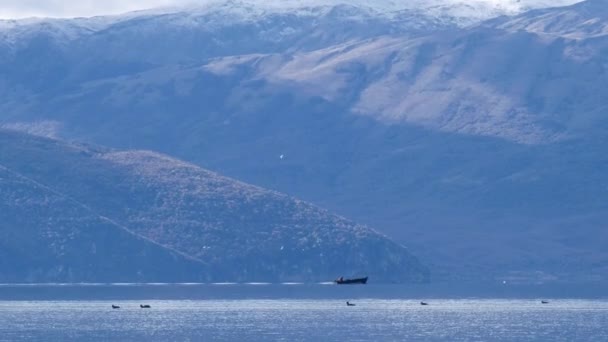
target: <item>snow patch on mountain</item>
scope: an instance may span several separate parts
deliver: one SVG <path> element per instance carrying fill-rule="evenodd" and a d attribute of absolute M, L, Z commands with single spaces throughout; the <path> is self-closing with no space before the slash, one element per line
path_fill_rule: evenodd
<path fill-rule="evenodd" d="M 220 7 L 233 9 L 240 8 L 256 8 L 262 11 L 290 11 L 295 9 L 319 7 L 333 7 L 341 5 L 348 5 L 356 7 L 366 7 L 383 13 L 387 13 L 404 10 L 416 10 L 451 9 L 454 14 L 461 15 L 470 15 L 475 10 L 487 13 L 501 13 L 506 14 L 526 11 L 532 9 L 572 5 L 583 0 L 410 0 L 406 1 L 386 0 L 352 0 L 348 1 L 342 0 L 259 0 L 208 0 L 201 2 L 196 2 L 196 5 L 173 7 L 166 7 L 150 10 L 149 13 L 159 13 L 187 8 L 207 9 Z"/>
<path fill-rule="evenodd" d="M 574 4 L 582 0 L 436 0 L 411 0 L 407 1 L 385 0 L 283 0 L 279 1 L 253 0 L 210 0 L 187 6 L 159 8 L 140 12 L 141 14 L 154 15 L 181 12 L 187 12 L 193 14 L 224 13 L 230 17 L 251 20 L 273 14 L 282 13 L 290 13 L 296 15 L 314 15 L 325 14 L 333 8 L 346 6 L 355 8 L 359 11 L 353 11 L 353 17 L 359 16 L 372 15 L 393 19 L 398 19 L 405 13 L 411 13 L 421 16 L 433 18 L 463 26 L 474 24 L 489 19 L 505 15 L 515 15 L 532 9 L 565 6 Z"/>
<path fill-rule="evenodd" d="M 280 13 L 288 13 L 296 15 L 316 15 L 325 13 L 335 7 L 342 6 L 349 6 L 363 11 L 352 15 L 370 14 L 392 18 L 398 17 L 404 12 L 410 12 L 425 16 L 448 20 L 461 25 L 467 25 L 503 15 L 515 15 L 532 9 L 572 5 L 582 0 L 410 0 L 406 1 L 388 0 L 274 0 L 206 0 L 183 6 L 168 6 L 129 12 L 122 15 L 100 16 L 85 19 L 77 18 L 72 21 L 87 28 L 101 29 L 114 23 L 138 17 L 155 16 L 176 13 L 188 13 L 195 15 L 214 13 L 222 13 L 228 16 L 233 20 L 240 18 L 246 20 L 255 20 L 268 15 Z M 48 19 L 30 18 L 18 20 L 0 20 L 0 31 L 22 26 L 38 25 L 42 22 L 47 22 L 58 19 Z M 92 22 L 95 27 L 89 27 Z"/>
<path fill-rule="evenodd" d="M 575 40 L 595 38 L 608 35 L 608 3 L 604 1 L 599 1 L 588 1 L 575 5 L 573 10 L 569 8 L 546 10 L 531 14 L 524 14 L 511 18 L 502 19 L 500 24 L 489 23 L 501 29 L 510 31 L 525 30 L 541 36 L 547 36 L 551 37 L 558 36 Z"/>
<path fill-rule="evenodd" d="M 60 132 L 63 125 L 59 122 L 50 120 L 41 120 L 43 121 L 31 122 L 15 122 L 0 124 L 0 129 L 3 129 L 21 132 L 36 136 L 51 138 L 57 138 L 60 136 Z"/>

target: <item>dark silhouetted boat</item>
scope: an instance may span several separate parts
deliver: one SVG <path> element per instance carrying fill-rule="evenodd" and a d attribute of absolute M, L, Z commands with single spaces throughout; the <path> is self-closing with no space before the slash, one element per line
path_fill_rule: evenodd
<path fill-rule="evenodd" d="M 348 301 L 346 302 L 347 306 L 356 306 L 356 304 L 352 303 L 351 303 Z"/>
<path fill-rule="evenodd" d="M 542 300 L 541 303 L 542 304 L 549 304 L 549 301 Z"/>
<path fill-rule="evenodd" d="M 152 307 L 149 305 L 144 305 L 140 304 L 140 308 L 144 309 L 148 309 Z"/>
<path fill-rule="evenodd" d="M 424 302 L 420 302 L 420 305 L 427 306 L 425 305 L 430 305 L 428 303 Z"/>
<path fill-rule="evenodd" d="M 361 278 L 345 279 L 342 277 L 341 277 L 335 280 L 336 285 L 337 284 L 366 284 L 368 279 L 368 277 Z"/>
<path fill-rule="evenodd" d="M 112 309 L 120 309 L 120 306 L 116 305 L 112 305 Z"/>

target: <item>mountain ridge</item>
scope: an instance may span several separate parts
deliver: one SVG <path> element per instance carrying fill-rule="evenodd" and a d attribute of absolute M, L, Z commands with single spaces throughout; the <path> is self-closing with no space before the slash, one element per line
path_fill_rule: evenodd
<path fill-rule="evenodd" d="M 221 9 L 243 13 L 242 8 L 248 8 L 250 14 L 269 13 L 275 13 L 285 11 L 307 10 L 317 8 L 329 8 L 344 5 L 350 5 L 355 7 L 368 9 L 382 15 L 394 15 L 407 10 L 415 10 L 421 13 L 427 12 L 439 16 L 461 18 L 467 23 L 467 16 L 474 18 L 473 21 L 479 21 L 494 16 L 509 14 L 515 14 L 537 8 L 556 7 L 570 5 L 582 0 L 501 0 L 475 0 L 471 1 L 453 0 L 415 0 L 404 2 L 389 0 L 374 1 L 364 0 L 356 0 L 347 2 L 343 0 L 291 0 L 283 1 L 239 0 L 212 0 L 199 2 L 195 5 L 167 6 L 150 9 L 145 9 L 128 12 L 123 14 L 105 15 L 105 17 L 112 18 L 140 16 L 173 13 L 182 11 L 196 12 L 211 11 Z M 37 21 L 39 18 L 16 19 L 25 22 Z M 13 19 L 4 22 L 17 21 Z"/>
<path fill-rule="evenodd" d="M 7 179 L 1 176 L 4 219 L 0 227 L 0 235 L 17 237 L 3 240 L 26 253 L 31 253 L 28 241 L 43 243 L 53 236 L 48 261 L 60 263 L 47 268 L 46 278 L 32 265 L 24 267 L 31 272 L 26 278 L 49 282 L 63 276 L 72 281 L 98 281 L 113 275 L 110 271 L 95 275 L 99 266 L 84 269 L 73 260 L 61 258 L 65 254 L 82 253 L 82 262 L 96 258 L 97 252 L 76 252 L 88 246 L 95 251 L 103 249 L 109 265 L 124 254 L 143 253 L 135 239 L 174 257 L 177 276 L 162 263 L 155 269 L 152 256 L 146 268 L 154 275 L 133 273 L 130 279 L 213 281 L 314 281 L 332 280 L 339 273 L 364 272 L 379 281 L 417 282 L 429 280 L 425 268 L 401 246 L 390 241 L 387 237 L 316 207 L 281 194 L 238 182 L 156 153 L 143 151 L 118 151 L 80 146 L 0 130 L 3 145 L 0 166 Z M 133 238 L 118 240 L 114 238 L 94 240 L 101 228 L 109 226 Z M 128 261 L 123 265 L 115 265 L 117 279 L 129 278 L 128 269 L 145 267 Z M 49 212 L 53 214 L 32 217 L 32 222 L 18 214 L 28 210 L 32 212 Z M 0 269 L 0 276 L 9 279 L 21 270 Z M 90 236 L 83 241 L 72 245 L 73 236 Z M 71 275 L 64 275 L 55 269 L 71 269 Z M 35 159 L 38 164 L 32 167 L 25 159 Z M 35 196 L 24 197 L 24 187 Z M 89 221 L 81 227 L 76 223 L 84 219 Z M 19 223 L 23 236 L 13 225 Z M 39 202 L 32 202 L 34 198 L 48 198 Z M 78 165 L 72 171 L 67 165 Z M 146 262 L 146 256 L 136 259 Z M 135 251 L 126 252 L 130 245 Z"/>

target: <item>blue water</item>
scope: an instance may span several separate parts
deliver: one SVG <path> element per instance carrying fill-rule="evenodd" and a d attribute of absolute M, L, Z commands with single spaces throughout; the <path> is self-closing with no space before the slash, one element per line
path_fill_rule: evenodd
<path fill-rule="evenodd" d="M 399 299 L 355 298 L 356 307 L 347 307 L 343 298 L 331 298 L 293 299 L 269 293 L 263 298 L 171 300 L 159 299 L 146 299 L 128 300 L 114 293 L 115 299 L 99 300 L 90 299 L 72 300 L 0 300 L 0 341 L 222 341 L 358 341 L 608 341 L 608 300 L 551 299 L 549 304 L 541 304 L 539 299 L 427 299 L 429 306 L 421 306 L 419 298 Z M 150 304 L 152 309 L 141 309 L 138 304 Z M 256 286 L 257 293 L 264 293 L 263 286 Z M 111 304 L 121 305 L 121 309 L 113 310 Z M 277 293 L 269 286 L 268 291 Z M 213 292 L 208 286 L 205 291 Z"/>

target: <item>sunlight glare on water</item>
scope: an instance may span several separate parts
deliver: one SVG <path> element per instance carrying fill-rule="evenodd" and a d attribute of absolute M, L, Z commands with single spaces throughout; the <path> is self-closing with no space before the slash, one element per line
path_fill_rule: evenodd
<path fill-rule="evenodd" d="M 0 301 L 0 341 L 47 341 L 68 340 L 91 341 L 125 341 L 139 339 L 150 341 L 199 341 L 270 340 L 297 341 L 312 340 L 335 341 L 376 341 L 429 340 L 468 341 L 472 340 L 515 341 L 527 340 L 544 341 L 605 341 L 608 336 L 608 301 L 561 300 L 545 305 L 529 300 L 433 300 L 426 306 L 420 306 L 419 302 L 411 300 L 370 300 L 356 300 L 356 307 L 347 307 L 342 300 L 235 300 L 127 301 L 118 302 L 100 301 L 50 301 L 30 302 Z M 151 309 L 140 309 L 142 303 L 151 304 Z M 119 304 L 121 309 L 112 310 L 111 304 Z"/>

